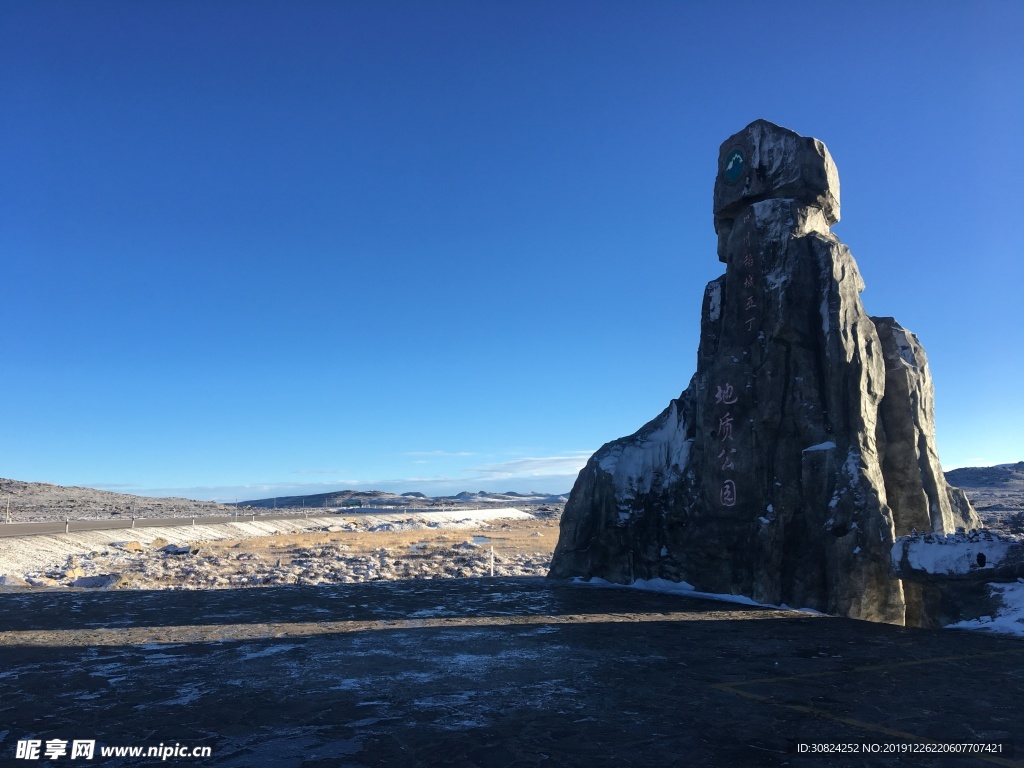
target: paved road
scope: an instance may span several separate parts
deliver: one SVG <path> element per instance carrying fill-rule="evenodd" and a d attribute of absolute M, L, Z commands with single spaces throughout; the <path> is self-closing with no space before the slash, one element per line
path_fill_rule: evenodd
<path fill-rule="evenodd" d="M 897 766 L 1024 766 L 1008 753 L 969 758 L 851 754 L 809 758 L 789 751 L 794 743 L 926 745 L 932 742 L 1012 741 L 1024 750 L 1024 642 L 978 634 L 908 629 L 621 589 L 597 588 L 539 579 L 466 579 L 200 592 L 46 592 L 0 594 L 0 763 L 12 765 L 18 739 L 94 739 L 104 746 L 175 744 L 211 747 L 210 758 L 194 760 L 112 758 L 91 764 L 301 768 L 352 766 Z"/>
<path fill-rule="evenodd" d="M 138 518 L 133 522 L 131 518 L 102 520 L 78 520 L 18 523 L 0 523 L 0 537 L 8 537 L 102 530 L 115 530 L 150 527 L 170 527 L 254 521 L 267 521 L 293 520 L 297 518 L 342 515 L 376 514 L 381 515 L 407 514 L 411 516 L 424 513 L 439 512 L 460 512 L 493 511 L 497 507 L 477 508 L 419 508 L 353 507 L 354 508 L 296 511 L 278 514 L 268 513 L 249 514 L 171 518 Z"/>
<path fill-rule="evenodd" d="M 194 520 L 198 525 L 251 521 L 271 521 L 293 519 L 304 516 L 293 514 L 277 515 L 201 516 L 194 518 L 138 518 L 133 523 L 130 518 L 123 520 L 76 520 L 52 522 L 14 523 L 0 524 L 0 537 L 5 537 L 103 530 L 141 528 L 148 527 L 191 526 Z M 328 512 L 316 512 L 317 515 L 332 514 Z"/>

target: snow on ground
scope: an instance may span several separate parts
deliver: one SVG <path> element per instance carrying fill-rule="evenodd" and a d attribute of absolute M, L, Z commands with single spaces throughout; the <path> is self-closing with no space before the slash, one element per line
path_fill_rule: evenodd
<path fill-rule="evenodd" d="M 617 584 L 598 577 L 587 580 L 579 578 L 572 580 L 576 583 L 601 587 L 628 588 L 664 593 L 679 594 L 683 596 L 751 606 L 784 610 L 795 610 L 802 613 L 808 613 L 818 615 L 825 615 L 813 609 L 793 609 L 785 605 L 775 605 L 757 602 L 745 596 L 740 595 L 709 593 L 699 591 L 687 582 L 676 582 L 659 578 L 647 580 L 638 579 L 630 584 Z"/>
<path fill-rule="evenodd" d="M 1024 638 L 1024 584 L 1019 579 L 1017 583 L 993 583 L 989 585 L 992 596 L 998 598 L 1002 604 L 995 616 L 984 616 L 979 619 L 960 622 L 948 626 L 947 629 L 962 629 L 986 631 L 995 633 L 1015 635 Z"/>
<path fill-rule="evenodd" d="M 17 574 L 60 567 L 72 556 L 96 552 L 112 552 L 116 542 L 135 541 L 148 546 L 158 538 L 179 546 L 196 543 L 261 537 L 284 533 L 290 534 L 320 531 L 326 529 L 347 530 L 346 522 L 353 530 L 398 530 L 416 528 L 471 528 L 493 520 L 532 519 L 532 515 L 514 508 L 479 510 L 460 510 L 440 512 L 369 514 L 348 517 L 336 515 L 283 520 L 238 522 L 208 525 L 131 528 L 0 538 L 0 574 Z"/>
<path fill-rule="evenodd" d="M 995 616 L 984 616 L 977 620 L 965 621 L 950 625 L 944 628 L 983 631 L 1024 637 L 1024 579 L 1014 583 L 994 583 L 989 585 L 995 597 L 1000 599 L 1002 606 Z M 806 608 L 794 609 L 784 604 L 778 605 L 759 603 L 745 596 L 707 593 L 698 591 L 691 585 L 685 582 L 674 582 L 664 579 L 638 580 L 628 585 L 612 583 L 600 578 L 585 580 L 577 578 L 574 583 L 602 587 L 631 588 L 666 593 L 678 594 L 684 596 L 759 607 L 792 610 L 808 614 L 825 615 L 818 611 Z"/>

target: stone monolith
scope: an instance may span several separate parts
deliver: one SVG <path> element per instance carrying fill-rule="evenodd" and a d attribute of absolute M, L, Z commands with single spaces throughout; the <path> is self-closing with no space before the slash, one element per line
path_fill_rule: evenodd
<path fill-rule="evenodd" d="M 760 602 L 812 609 L 855 618 L 901 624 L 923 622 L 920 593 L 891 574 L 890 554 L 895 537 L 913 530 L 952 533 L 957 526 L 978 527 L 977 517 L 963 493 L 946 485 L 935 448 L 932 386 L 924 352 L 915 337 L 890 318 L 869 318 L 859 300 L 864 284 L 851 252 L 829 231 L 840 215 L 838 172 L 824 143 L 759 119 L 721 144 L 713 207 L 719 257 L 727 271 L 705 287 L 696 373 L 683 393 L 636 433 L 603 445 L 580 472 L 565 509 L 550 573 L 553 577 L 600 577 L 620 583 L 656 578 L 686 582 L 701 591 L 746 596 Z"/>

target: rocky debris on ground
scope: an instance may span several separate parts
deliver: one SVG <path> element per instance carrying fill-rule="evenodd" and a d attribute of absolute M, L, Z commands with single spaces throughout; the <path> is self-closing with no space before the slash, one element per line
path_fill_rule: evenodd
<path fill-rule="evenodd" d="M 179 545 L 169 544 L 160 548 L 160 551 L 168 555 L 186 555 L 192 553 L 192 548 L 188 545 Z"/>
<path fill-rule="evenodd" d="M 495 546 L 494 567 L 495 576 L 544 575 L 549 567 L 556 522 L 511 509 L 479 511 L 471 515 L 436 512 L 410 517 L 395 514 L 355 516 L 338 525 L 323 526 L 315 517 L 303 521 L 304 525 L 286 532 L 256 523 L 180 528 L 187 535 L 201 534 L 210 538 L 170 542 L 160 533 L 174 530 L 166 528 L 134 531 L 138 539 L 115 541 L 103 546 L 85 545 L 103 532 L 0 539 L 1 545 L 13 547 L 6 553 L 0 549 L 0 572 L 9 574 L 0 587 L 160 588 L 220 588 L 288 584 L 344 583 L 377 579 L 466 577 L 490 575 L 491 546 Z M 66 539 L 64 553 L 58 560 L 52 559 L 54 538 Z M 18 552 L 21 570 L 11 570 L 11 550 Z M 30 549 L 39 548 L 34 566 Z M 545 538 L 527 538 L 528 532 Z"/>
<path fill-rule="evenodd" d="M 420 512 L 415 515 L 391 512 L 356 514 L 346 518 L 336 515 L 300 517 L 271 521 L 261 519 L 227 523 L 203 523 L 196 525 L 144 527 L 134 529 L 75 531 L 68 533 L 0 537 L 0 572 L 13 574 L 52 569 L 65 562 L 68 556 L 94 551 L 107 551 L 125 542 L 111 543 L 130 534 L 139 544 L 157 549 L 173 544 L 178 547 L 205 541 L 219 541 L 258 538 L 283 534 L 334 533 L 340 531 L 350 533 L 369 533 L 369 529 L 389 522 L 395 531 L 471 529 L 500 522 L 541 520 L 546 525 L 554 521 L 536 517 L 516 508 L 497 509 Z"/>
<path fill-rule="evenodd" d="M 852 255 L 830 230 L 840 215 L 838 173 L 823 143 L 759 119 L 721 144 L 713 210 L 719 259 L 727 264 L 726 273 L 708 284 L 703 301 L 697 371 L 685 392 L 637 433 L 604 445 L 581 471 L 564 510 L 551 576 L 601 577 L 621 584 L 644 578 L 684 581 L 705 592 L 743 595 L 762 603 L 791 605 L 856 618 L 900 624 L 927 624 L 925 600 L 913 584 L 906 588 L 889 570 L 894 540 L 915 528 L 943 533 L 981 525 L 964 494 L 946 484 L 935 449 L 932 386 L 926 356 L 916 337 L 891 318 L 869 318 L 859 298 L 865 285 Z"/>
<path fill-rule="evenodd" d="M 104 588 L 108 589 L 125 587 L 129 586 L 129 580 L 124 576 L 120 574 L 111 574 L 99 574 L 91 576 L 81 576 L 75 579 L 71 582 L 70 586 L 78 588 L 89 588 L 93 589 Z"/>
<path fill-rule="evenodd" d="M 369 553 L 354 554 L 344 545 L 323 545 L 279 550 L 274 558 L 264 558 L 247 551 L 215 551 L 198 547 L 175 553 L 167 549 L 142 551 L 120 550 L 70 558 L 65 568 L 26 574 L 26 580 L 7 586 L 67 586 L 80 588 L 197 589 L 267 586 L 286 584 L 308 585 L 387 580 L 484 577 L 491 575 L 491 551 L 467 541 L 453 544 L 429 542 L 418 546 L 399 548 L 378 548 Z M 494 576 L 544 576 L 550 565 L 550 553 L 494 553 Z"/>

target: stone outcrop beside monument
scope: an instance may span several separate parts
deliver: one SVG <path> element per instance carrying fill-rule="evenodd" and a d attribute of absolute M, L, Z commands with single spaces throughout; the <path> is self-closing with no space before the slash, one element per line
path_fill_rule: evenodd
<path fill-rule="evenodd" d="M 550 575 L 595 577 L 623 583 L 644 577 L 688 582 L 701 591 L 744 595 L 762 602 L 812 608 L 839 615 L 895 623 L 921 623 L 921 595 L 890 573 L 890 553 L 896 537 L 915 529 L 951 534 L 957 526 L 978 527 L 976 516 L 963 494 L 945 484 L 935 451 L 932 386 L 924 353 L 915 337 L 890 318 L 869 318 L 859 300 L 864 284 L 850 251 L 829 231 L 840 215 L 838 173 L 825 145 L 760 119 L 722 144 L 713 200 L 719 259 L 727 265 L 725 274 L 708 284 L 703 301 L 697 371 L 686 390 L 665 411 L 633 435 L 605 444 L 581 471 L 564 512 Z"/>

